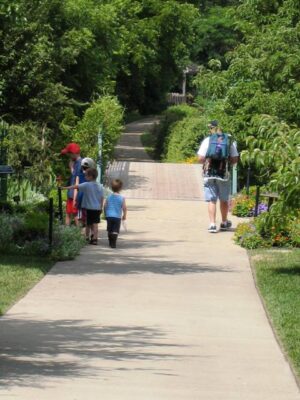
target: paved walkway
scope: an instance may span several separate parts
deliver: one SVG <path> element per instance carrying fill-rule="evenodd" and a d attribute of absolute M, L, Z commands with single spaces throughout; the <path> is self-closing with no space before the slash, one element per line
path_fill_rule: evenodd
<path fill-rule="evenodd" d="M 128 199 L 129 207 L 128 232 L 121 236 L 118 250 L 108 249 L 104 233 L 99 247 L 86 247 L 75 261 L 58 263 L 46 277 L 0 321 L 0 344 L 1 348 L 0 375 L 0 399 L 35 400 L 291 400 L 300 400 L 300 395 L 292 373 L 277 344 L 254 286 L 246 252 L 233 244 L 230 232 L 208 235 L 206 209 L 204 202 L 194 200 L 194 193 L 191 187 L 191 199 L 167 201 L 154 198 Z M 171 183 L 177 187 L 176 193 L 180 193 L 183 183 L 180 176 Z M 197 171 L 191 166 L 191 174 L 197 179 Z M 148 186 L 150 181 L 146 180 L 138 184 Z"/>

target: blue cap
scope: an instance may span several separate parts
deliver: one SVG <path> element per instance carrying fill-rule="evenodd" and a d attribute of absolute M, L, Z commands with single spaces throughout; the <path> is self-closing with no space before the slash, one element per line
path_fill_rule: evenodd
<path fill-rule="evenodd" d="M 219 127 L 217 126 L 219 125 L 217 120 L 212 120 L 208 125 L 208 127 L 213 128 Z"/>

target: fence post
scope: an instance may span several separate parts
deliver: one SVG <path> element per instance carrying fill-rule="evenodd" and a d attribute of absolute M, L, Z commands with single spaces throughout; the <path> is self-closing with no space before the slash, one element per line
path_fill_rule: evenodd
<path fill-rule="evenodd" d="M 251 170 L 250 166 L 248 166 L 247 173 L 246 191 L 246 193 L 249 197 L 250 189 L 250 180 Z"/>
<path fill-rule="evenodd" d="M 256 188 L 256 192 L 255 207 L 254 216 L 257 217 L 258 215 L 259 200 L 260 198 L 260 188 L 258 185 Z"/>
<path fill-rule="evenodd" d="M 51 249 L 53 242 L 53 216 L 54 212 L 53 205 L 53 198 L 50 198 L 49 201 L 49 245 Z"/>
<path fill-rule="evenodd" d="M 58 189 L 58 199 L 59 215 L 59 219 L 62 224 L 63 222 L 63 215 L 62 198 L 62 192 L 60 186 Z"/>
<path fill-rule="evenodd" d="M 103 164 L 102 156 L 103 138 L 103 127 L 104 126 L 100 125 L 98 133 L 98 152 L 97 163 L 97 167 L 98 175 L 97 182 L 101 184 L 102 182 Z"/>
<path fill-rule="evenodd" d="M 232 168 L 232 195 L 235 195 L 237 192 L 237 165 L 234 165 Z"/>

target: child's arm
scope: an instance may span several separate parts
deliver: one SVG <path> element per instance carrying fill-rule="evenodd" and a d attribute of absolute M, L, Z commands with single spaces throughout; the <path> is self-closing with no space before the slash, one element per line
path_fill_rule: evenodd
<path fill-rule="evenodd" d="M 105 197 L 101 196 L 100 205 L 100 209 L 103 210 L 104 202 L 104 198 Z"/>
<path fill-rule="evenodd" d="M 77 189 L 78 191 L 79 186 L 77 185 L 71 185 L 73 186 L 68 186 L 58 187 L 62 190 L 75 189 Z"/>
<path fill-rule="evenodd" d="M 122 220 L 126 220 L 127 216 L 127 209 L 126 200 L 124 199 L 122 207 L 123 213 L 123 215 Z"/>

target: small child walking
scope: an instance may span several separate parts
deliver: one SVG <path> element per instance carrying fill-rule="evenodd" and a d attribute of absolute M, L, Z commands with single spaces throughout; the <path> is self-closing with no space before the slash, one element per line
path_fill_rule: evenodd
<path fill-rule="evenodd" d="M 100 214 L 101 216 L 104 200 L 103 191 L 102 186 L 98 183 L 96 181 L 98 174 L 97 170 L 94 168 L 88 168 L 85 173 L 86 182 L 76 185 L 62 188 L 65 189 L 76 189 L 84 194 L 82 202 L 82 208 L 86 209 L 86 238 L 89 243 L 93 245 L 98 245 L 98 225 L 100 222 Z"/>
<path fill-rule="evenodd" d="M 123 184 L 121 180 L 117 179 L 112 181 L 111 186 L 113 193 L 109 195 L 105 202 L 104 208 L 107 221 L 107 230 L 108 234 L 109 244 L 111 248 L 116 248 L 117 240 L 119 232 L 120 232 L 121 220 L 125 221 L 127 217 L 127 208 L 125 198 L 124 196 L 120 194 Z"/>

